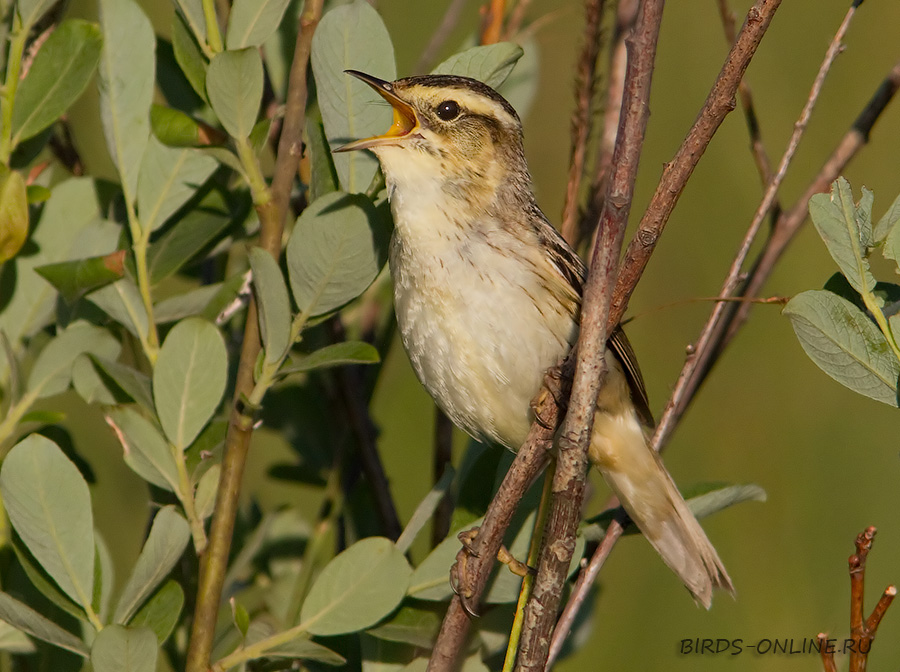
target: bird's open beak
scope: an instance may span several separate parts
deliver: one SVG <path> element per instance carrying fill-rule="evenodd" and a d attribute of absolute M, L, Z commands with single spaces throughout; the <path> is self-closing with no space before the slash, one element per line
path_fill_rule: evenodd
<path fill-rule="evenodd" d="M 393 122 L 387 132 L 381 135 L 354 141 L 333 150 L 335 152 L 341 152 L 365 149 L 382 146 L 395 144 L 419 128 L 419 124 L 414 109 L 396 94 L 391 83 L 359 71 L 350 70 L 344 72 L 360 79 L 374 89 L 377 93 L 391 104 L 393 111 Z"/>

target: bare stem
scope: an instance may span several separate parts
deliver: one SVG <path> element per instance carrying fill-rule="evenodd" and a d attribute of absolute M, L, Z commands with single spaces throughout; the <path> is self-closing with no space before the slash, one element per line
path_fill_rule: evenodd
<path fill-rule="evenodd" d="M 250 444 L 252 426 L 247 420 L 241 397 L 250 394 L 254 388 L 253 371 L 260 349 L 260 338 L 256 305 L 252 295 L 247 312 L 244 336 L 215 509 L 206 555 L 202 558 L 197 600 L 186 665 L 187 672 L 206 672 L 209 666 L 219 606 L 238 506 L 241 484 Z M 280 256 L 284 221 L 287 213 L 290 188 L 298 168 L 301 132 L 305 123 L 305 107 L 307 95 L 307 72 L 312 36 L 322 13 L 322 0 L 308 0 L 302 14 L 290 76 L 285 115 L 271 191 L 272 197 L 258 212 L 260 221 L 260 245 L 276 259 Z"/>
<path fill-rule="evenodd" d="M 424 73 L 433 66 L 441 49 L 458 23 L 467 0 L 451 0 L 440 23 L 427 44 L 415 66 L 414 73 Z"/>
<path fill-rule="evenodd" d="M 599 390 L 606 372 L 605 345 L 610 330 L 609 313 L 624 233 L 633 197 L 635 182 L 649 114 L 649 99 L 664 0 L 645 0 L 640 7 L 633 37 L 628 41 L 628 61 L 621 117 L 611 172 L 583 299 L 576 366 L 569 406 L 558 444 L 557 468 L 553 483 L 553 499 L 533 593 L 525 612 L 526 627 L 521 641 L 517 671 L 544 670 L 549 652 L 550 633 L 554 625 L 568 568 L 574 548 L 588 462 L 587 456 Z"/>

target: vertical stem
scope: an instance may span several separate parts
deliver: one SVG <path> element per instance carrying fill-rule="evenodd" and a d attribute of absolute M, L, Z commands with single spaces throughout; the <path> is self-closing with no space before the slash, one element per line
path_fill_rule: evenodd
<path fill-rule="evenodd" d="M 0 98 L 0 161 L 3 165 L 8 166 L 12 150 L 12 119 L 13 107 L 20 74 L 22 58 L 27 40 L 28 30 L 22 25 L 18 13 L 14 11 L 14 23 L 12 36 L 10 41 L 9 54 L 6 78 Z"/>
<path fill-rule="evenodd" d="M 215 9 L 214 0 L 202 0 L 203 11 L 206 24 L 207 40 L 210 47 L 213 53 L 220 53 L 224 48 Z"/>

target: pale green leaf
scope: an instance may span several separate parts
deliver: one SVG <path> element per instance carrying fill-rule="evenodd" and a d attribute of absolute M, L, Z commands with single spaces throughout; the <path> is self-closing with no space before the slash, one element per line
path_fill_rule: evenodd
<path fill-rule="evenodd" d="M 207 38 L 206 25 L 205 16 L 203 10 L 202 0 L 174 0 L 185 22 L 199 43 L 205 43 Z"/>
<path fill-rule="evenodd" d="M 158 643 L 162 645 L 169 637 L 177 624 L 184 605 L 184 592 L 180 585 L 174 580 L 169 580 L 149 599 L 130 621 L 132 627 L 145 626 L 151 629 L 156 635 Z"/>
<path fill-rule="evenodd" d="M 268 252 L 258 247 L 252 247 L 248 253 L 253 274 L 254 287 L 259 309 L 259 320 L 266 361 L 272 363 L 279 362 L 290 347 L 291 321 L 291 310 L 287 287 L 280 267 Z"/>
<path fill-rule="evenodd" d="M 94 672 L 155 672 L 158 653 L 158 646 L 156 634 L 148 627 L 128 628 L 118 625 L 108 625 L 98 633 L 92 645 L 90 659 Z"/>
<path fill-rule="evenodd" d="M 524 54 L 502 84 L 497 87 L 497 91 L 514 107 L 520 118 L 525 118 L 530 110 L 538 92 L 540 81 L 540 70 L 541 62 L 538 41 L 533 34 L 522 40 L 521 44 Z"/>
<path fill-rule="evenodd" d="M 172 43 L 175 59 L 194 91 L 205 101 L 207 100 L 206 87 L 205 81 L 208 63 L 191 33 L 190 29 L 181 15 L 177 14 L 173 17 L 172 32 Z"/>
<path fill-rule="evenodd" d="M 124 264 L 126 253 L 124 249 L 110 254 L 45 265 L 36 267 L 35 271 L 53 285 L 68 302 L 72 303 L 86 293 L 97 289 L 122 278 L 124 274 Z"/>
<path fill-rule="evenodd" d="M 88 657 L 88 651 L 81 639 L 60 627 L 25 604 L 16 600 L 8 594 L 0 592 L 0 619 L 20 630 L 32 636 L 84 657 Z"/>
<path fill-rule="evenodd" d="M 178 514 L 173 506 L 168 506 L 161 509 L 154 518 L 150 532 L 117 605 L 114 618 L 115 623 L 127 624 L 135 613 L 166 577 L 181 557 L 191 538 L 190 528 L 186 520 Z"/>
<path fill-rule="evenodd" d="M 453 481 L 455 470 L 448 464 L 439 480 L 427 495 L 421 501 L 396 543 L 397 547 L 401 552 L 406 553 L 418 534 L 433 514 L 441 500 L 445 497 Z"/>
<path fill-rule="evenodd" d="M 71 381 L 72 367 L 77 357 L 84 352 L 112 359 L 118 356 L 121 346 L 107 330 L 82 322 L 76 322 L 49 342 L 41 352 L 28 378 L 27 389 L 36 393 L 41 398 L 61 393 L 67 389 Z"/>
<path fill-rule="evenodd" d="M 76 467 L 51 440 L 39 435 L 30 435 L 15 445 L 4 460 L 0 473 L 0 492 L 12 525 L 34 557 L 65 593 L 81 606 L 90 609 L 93 596 L 95 548 L 90 495 L 87 484 Z"/>
<path fill-rule="evenodd" d="M 29 225 L 27 194 L 24 180 L 18 171 L 11 171 L 0 165 L 0 265 L 16 256 L 27 238 Z"/>
<path fill-rule="evenodd" d="M 115 405 L 119 401 L 116 397 L 116 387 L 107 385 L 107 381 L 102 377 L 100 371 L 96 368 L 90 355 L 82 354 L 76 358 L 72 368 L 72 386 L 81 398 L 88 404 Z"/>
<path fill-rule="evenodd" d="M 204 520 L 212 515 L 214 511 L 221 468 L 219 464 L 214 464 L 205 472 L 198 482 L 195 497 L 195 506 L 198 517 Z"/>
<path fill-rule="evenodd" d="M 765 502 L 767 498 L 765 490 L 756 484 L 743 484 L 718 487 L 706 493 L 691 497 L 686 501 L 694 516 L 700 519 L 742 502 L 750 501 Z"/>
<path fill-rule="evenodd" d="M 206 87 L 211 106 L 227 132 L 236 139 L 248 139 L 257 119 L 263 92 L 263 70 L 261 58 L 257 49 L 250 48 L 237 51 L 219 52 L 211 61 L 206 77 Z"/>
<path fill-rule="evenodd" d="M 895 261 L 900 262 L 900 226 L 897 226 L 900 221 L 900 194 L 894 201 L 879 221 L 875 229 L 874 235 L 877 242 L 884 242 L 883 255 L 887 258 Z"/>
<path fill-rule="evenodd" d="M 221 333 L 211 323 L 199 318 L 187 318 L 172 328 L 162 346 L 153 374 L 153 388 L 155 405 L 163 430 L 168 438 L 177 448 L 184 450 L 190 445 L 215 412 L 223 396 L 227 379 L 227 353 Z"/>
<path fill-rule="evenodd" d="M 810 217 L 836 263 L 853 288 L 861 294 L 869 293 L 874 289 L 876 281 L 870 270 L 867 258 L 868 249 L 873 243 L 871 220 L 858 219 L 856 206 L 853 202 L 849 184 L 844 178 L 839 178 L 832 187 L 831 194 L 818 194 L 812 197 L 809 202 Z"/>
<path fill-rule="evenodd" d="M 507 78 L 524 52 L 519 45 L 509 42 L 501 42 L 493 44 L 473 47 L 452 56 L 440 64 L 433 70 L 433 74 L 440 74 L 461 76 L 473 78 L 484 83 L 496 90 Z"/>
<path fill-rule="evenodd" d="M 15 628 L 4 621 L 0 621 L 0 651 L 5 651 L 15 654 L 28 654 L 35 653 L 37 649 L 27 635 L 22 631 Z"/>
<path fill-rule="evenodd" d="M 235 0 L 231 9 L 226 36 L 226 45 L 229 50 L 261 46 L 276 29 L 280 23 L 290 0 Z"/>
<path fill-rule="evenodd" d="M 59 0 L 18 0 L 15 4 L 25 30 L 27 30 L 45 14 Z"/>
<path fill-rule="evenodd" d="M 143 340 L 148 339 L 149 327 L 149 321 L 140 291 L 135 282 L 129 278 L 125 277 L 88 294 L 87 299 L 96 305 L 114 320 L 123 326 L 134 335 Z"/>
<path fill-rule="evenodd" d="M 333 559 L 323 570 L 312 587 L 303 605 L 300 620 L 311 634 L 326 636 L 356 631 L 373 625 L 393 611 L 403 599 L 410 579 L 411 569 L 404 556 L 388 538 L 370 537 L 357 542 Z"/>
<path fill-rule="evenodd" d="M 225 283 L 216 283 L 211 285 L 204 285 L 192 290 L 167 298 L 154 306 L 154 316 L 158 324 L 171 323 L 192 316 L 208 316 L 205 312 L 223 289 Z"/>
<path fill-rule="evenodd" d="M 61 22 L 38 51 L 16 94 L 11 125 L 14 145 L 37 134 L 56 120 L 78 99 L 92 78 L 100 57 L 102 39 L 98 25 L 77 19 L 69 19 Z"/>
<path fill-rule="evenodd" d="M 331 153 L 322 123 L 318 120 L 308 119 L 306 126 L 306 142 L 310 165 L 309 201 L 313 202 L 324 195 L 339 190 L 339 185 L 333 157 L 336 156 Z"/>
<path fill-rule="evenodd" d="M 367 631 L 371 635 L 380 639 L 408 644 L 425 649 L 431 649 L 433 645 L 441 625 L 446 607 L 439 603 L 426 603 L 418 602 L 411 605 L 404 605 L 386 621 Z"/>
<path fill-rule="evenodd" d="M 106 416 L 107 423 L 111 426 L 123 448 L 125 462 L 136 473 L 144 479 L 157 486 L 170 491 L 177 491 L 179 482 L 176 462 L 168 444 L 157 428 L 148 420 L 131 408 L 123 406 L 109 410 Z"/>
<path fill-rule="evenodd" d="M 158 228 L 194 195 L 218 167 L 217 161 L 201 152 L 187 148 L 178 149 L 165 146 L 152 135 L 144 154 L 138 185 L 137 201 L 141 226 L 152 231 Z"/>
<path fill-rule="evenodd" d="M 898 405 L 897 386 L 900 367 L 882 333 L 870 319 L 850 302 L 828 291 L 818 290 L 804 292 L 792 298 L 783 311 L 789 318 L 800 342 L 809 357 L 828 375 L 858 393 L 894 406 Z"/>
<path fill-rule="evenodd" d="M 132 367 L 109 359 L 92 355 L 93 362 L 98 367 L 122 389 L 132 399 L 148 411 L 153 412 L 154 408 L 150 381 L 148 376 Z"/>
<path fill-rule="evenodd" d="M 155 36 L 151 24 L 135 0 L 99 0 L 101 25 L 104 40 L 99 71 L 101 119 L 110 155 L 119 172 L 125 197 L 131 203 L 136 198 L 138 177 L 142 159 L 150 134 L 149 113 L 153 95 L 155 74 Z"/>
<path fill-rule="evenodd" d="M 383 266 L 386 257 L 387 233 L 380 228 L 375 209 L 370 200 L 362 195 L 333 192 L 322 197 L 307 207 L 298 219 L 287 246 L 287 257 L 292 293 L 300 312 L 310 316 L 317 316 L 336 309 L 362 293 L 373 281 Z"/>
<path fill-rule="evenodd" d="M 291 658 L 301 660 L 318 662 L 333 666 L 342 665 L 347 662 L 345 658 L 336 652 L 320 644 L 313 642 L 307 638 L 301 637 L 266 651 L 265 657 L 282 658 Z"/>
<path fill-rule="evenodd" d="M 390 124 L 390 109 L 368 85 L 344 73 L 348 69 L 359 70 L 389 81 L 396 78 L 396 68 L 392 43 L 382 20 L 375 9 L 365 0 L 356 0 L 348 4 L 336 7 L 325 14 L 313 37 L 311 59 L 326 136 L 332 148 L 345 144 L 351 140 L 373 136 L 385 132 Z M 333 156 L 343 190 L 353 193 L 367 190 L 377 168 L 377 160 L 369 152 L 348 152 Z"/>
<path fill-rule="evenodd" d="M 326 346 L 307 355 L 292 358 L 290 365 L 279 372 L 282 376 L 305 372 L 315 369 L 351 364 L 368 364 L 380 362 L 380 356 L 377 349 L 369 343 L 358 341 L 347 341 Z"/>
<path fill-rule="evenodd" d="M 112 594 L 115 583 L 115 571 L 112 557 L 109 549 L 99 532 L 95 530 L 95 542 L 96 546 L 93 608 L 103 623 L 107 621 Z"/>

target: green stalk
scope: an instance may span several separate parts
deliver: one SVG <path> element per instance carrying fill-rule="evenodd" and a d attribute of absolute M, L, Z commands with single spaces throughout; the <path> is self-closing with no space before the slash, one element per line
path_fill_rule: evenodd
<path fill-rule="evenodd" d="M 8 64 L 6 78 L 0 97 L 0 162 L 5 166 L 9 165 L 10 157 L 14 148 L 12 144 L 12 123 L 13 107 L 20 76 L 21 65 L 27 39 L 28 31 L 22 24 L 17 12 L 14 15 L 14 24 L 12 36 L 10 42 Z"/>
<path fill-rule="evenodd" d="M 877 303 L 876 298 L 872 293 L 866 291 L 862 296 L 865 305 L 867 309 L 873 316 L 879 328 L 882 332 L 896 359 L 900 362 L 900 348 L 897 343 L 889 323 L 883 312 Z"/>
<path fill-rule="evenodd" d="M 213 53 L 218 53 L 224 50 L 223 44 L 214 5 L 214 0 L 203 0 L 202 3 L 207 32 L 207 38 L 209 46 Z"/>
<path fill-rule="evenodd" d="M 142 343 L 145 353 L 151 366 L 155 366 L 159 350 L 159 340 L 157 328 L 155 323 L 150 279 L 147 261 L 147 254 L 149 246 L 150 231 L 141 226 L 128 194 L 124 193 L 127 209 L 130 230 L 133 242 L 133 251 L 137 276 L 137 283 L 147 317 L 148 325 L 147 341 Z M 123 192 L 126 191 L 123 183 Z"/>
<path fill-rule="evenodd" d="M 536 567 L 539 560 L 544 528 L 550 509 L 553 479 L 556 469 L 556 459 L 549 463 L 545 473 L 543 487 L 531 540 L 526 564 L 530 567 Z M 516 656 L 524 622 L 525 606 L 530 597 L 535 577 L 530 571 L 523 579 L 517 604 L 516 610 L 502 672 L 512 672 L 515 666 Z"/>
<path fill-rule="evenodd" d="M 178 448 L 170 445 L 176 463 L 179 480 L 178 496 L 182 504 L 190 525 L 194 545 L 197 555 L 201 556 L 207 547 L 207 538 L 203 521 L 197 514 L 196 510 L 193 490 L 187 468 L 184 452 Z"/>

